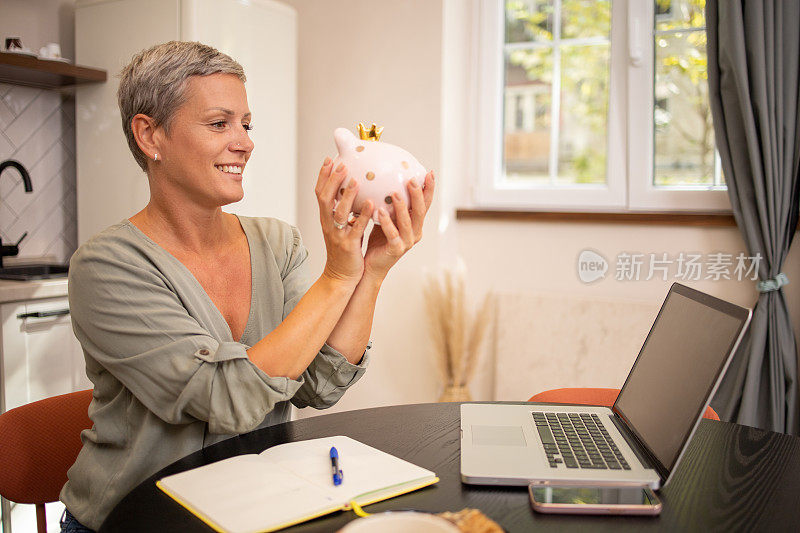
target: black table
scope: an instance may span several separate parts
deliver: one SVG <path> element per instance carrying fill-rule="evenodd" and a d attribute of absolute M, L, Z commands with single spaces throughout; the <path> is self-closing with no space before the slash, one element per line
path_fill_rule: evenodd
<path fill-rule="evenodd" d="M 158 489 L 154 482 L 162 477 L 239 454 L 259 452 L 268 447 L 286 442 L 343 434 L 436 472 L 442 480 L 434 486 L 369 506 L 367 512 L 408 509 L 431 512 L 456 511 L 466 507 L 478 508 L 509 531 L 642 531 L 800 531 L 800 439 L 731 423 L 703 420 L 672 480 L 658 493 L 664 505 L 660 517 L 585 517 L 535 514 L 530 507 L 526 487 L 482 487 L 461 484 L 459 471 L 460 429 L 459 403 L 446 403 L 385 407 L 332 414 L 281 424 L 229 439 L 190 455 L 166 468 L 138 486 L 117 505 L 101 527 L 101 532 L 209 532 L 213 531 Z M 290 533 L 335 531 L 357 517 L 351 512 L 340 512 L 283 530 Z"/>

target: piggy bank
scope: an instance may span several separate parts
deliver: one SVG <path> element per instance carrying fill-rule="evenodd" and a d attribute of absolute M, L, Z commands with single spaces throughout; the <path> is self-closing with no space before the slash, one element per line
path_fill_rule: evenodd
<path fill-rule="evenodd" d="M 378 128 L 373 124 L 369 131 L 359 123 L 360 139 L 346 128 L 337 128 L 334 132 L 334 139 L 339 153 L 332 164 L 335 169 L 340 162 L 346 164 L 347 176 L 337 194 L 337 201 L 341 199 L 345 189 L 352 178 L 358 181 L 359 189 L 352 208 L 353 213 L 360 213 L 367 200 L 372 200 L 374 208 L 372 219 L 376 224 L 380 224 L 378 217 L 378 208 L 384 207 L 394 222 L 396 220 L 393 202 L 391 194 L 396 191 L 410 207 L 410 200 L 406 183 L 413 178 L 423 188 L 426 169 L 409 152 L 397 146 L 379 141 L 380 134 L 383 128 Z"/>

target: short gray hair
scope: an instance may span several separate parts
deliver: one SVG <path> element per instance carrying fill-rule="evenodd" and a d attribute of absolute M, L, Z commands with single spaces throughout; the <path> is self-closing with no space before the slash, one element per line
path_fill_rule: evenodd
<path fill-rule="evenodd" d="M 134 137 L 131 125 L 132 118 L 138 113 L 144 114 L 152 118 L 158 126 L 163 126 L 168 132 L 171 120 L 176 110 L 185 102 L 188 79 L 192 76 L 204 76 L 219 73 L 236 75 L 244 84 L 246 78 L 242 66 L 229 56 L 209 46 L 196 42 L 170 41 L 150 48 L 136 54 L 131 61 L 120 73 L 120 83 L 117 95 L 122 121 L 122 125 L 129 147 L 136 161 L 142 169 L 146 171 L 148 158 L 139 148 Z"/>

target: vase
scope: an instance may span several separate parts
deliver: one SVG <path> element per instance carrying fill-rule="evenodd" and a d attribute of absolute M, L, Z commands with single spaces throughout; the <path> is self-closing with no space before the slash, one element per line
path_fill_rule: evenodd
<path fill-rule="evenodd" d="M 440 397 L 439 402 L 460 402 L 471 401 L 471 396 L 467 386 L 459 385 L 446 385 Z"/>

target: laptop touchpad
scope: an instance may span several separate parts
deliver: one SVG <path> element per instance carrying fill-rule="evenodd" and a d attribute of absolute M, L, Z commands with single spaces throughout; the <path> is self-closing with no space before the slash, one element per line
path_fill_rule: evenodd
<path fill-rule="evenodd" d="M 500 426 L 478 425 L 471 425 L 472 435 L 472 445 L 478 445 L 501 446 L 526 446 L 526 442 L 524 436 L 523 431 L 521 426 Z"/>

